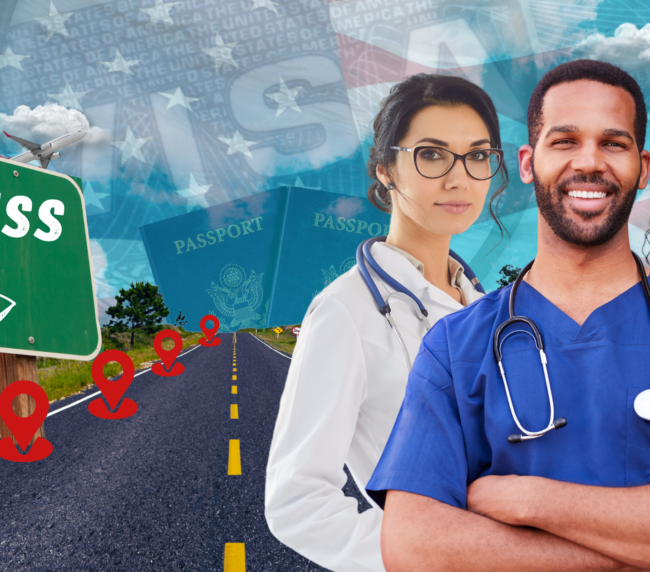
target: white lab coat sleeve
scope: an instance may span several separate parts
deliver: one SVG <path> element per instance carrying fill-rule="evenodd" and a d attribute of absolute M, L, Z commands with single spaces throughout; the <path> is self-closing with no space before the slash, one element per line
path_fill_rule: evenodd
<path fill-rule="evenodd" d="M 375 506 L 359 515 L 356 499 L 345 496 L 341 490 L 347 479 L 343 468 L 357 424 L 360 406 L 367 394 L 367 369 L 357 326 L 345 305 L 332 295 L 322 295 L 312 303 L 303 323 L 283 392 L 269 456 L 266 479 L 265 514 L 269 528 L 279 540 L 310 560 L 335 572 L 385 572 L 380 551 L 380 536 L 383 511 Z"/>

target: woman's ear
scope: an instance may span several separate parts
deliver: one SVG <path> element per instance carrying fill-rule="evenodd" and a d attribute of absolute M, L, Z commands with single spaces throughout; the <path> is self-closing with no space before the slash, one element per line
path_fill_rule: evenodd
<path fill-rule="evenodd" d="M 386 187 L 391 183 L 391 179 L 388 173 L 383 164 L 379 163 L 376 168 L 376 175 L 379 181 Z"/>

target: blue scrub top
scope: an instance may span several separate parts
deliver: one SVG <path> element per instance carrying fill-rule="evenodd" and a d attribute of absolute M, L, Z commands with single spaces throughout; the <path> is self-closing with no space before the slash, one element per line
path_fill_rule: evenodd
<path fill-rule="evenodd" d="M 510 444 L 507 436 L 521 433 L 513 420 L 493 349 L 493 333 L 509 317 L 508 303 L 511 286 L 491 293 L 465 308 L 442 319 L 426 334 L 409 376 L 405 398 L 385 449 L 366 490 L 383 507 L 386 490 L 401 490 L 427 496 L 456 507 L 466 508 L 466 486 L 485 475 L 531 475 L 580 484 L 620 487 L 650 484 L 650 422 L 639 417 L 632 406 L 637 395 L 650 387 L 650 311 L 640 282 L 613 300 L 593 311 L 581 327 L 526 282 L 521 283 L 516 294 L 515 314 L 533 319 L 541 333 L 548 361 L 548 372 L 555 405 L 554 418 L 565 417 L 568 425 L 536 439 Z M 525 429 L 532 431 L 544 429 L 549 422 L 550 408 L 540 355 L 530 334 L 516 333 L 502 343 L 502 361 L 517 416 Z M 529 328 L 521 323 L 507 327 L 501 339 L 509 332 Z"/>

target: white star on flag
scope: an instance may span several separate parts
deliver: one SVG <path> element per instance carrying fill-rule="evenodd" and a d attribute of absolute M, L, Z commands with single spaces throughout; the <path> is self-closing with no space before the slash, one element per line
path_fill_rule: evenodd
<path fill-rule="evenodd" d="M 125 60 L 120 51 L 116 47 L 115 59 L 111 62 L 99 62 L 108 67 L 108 71 L 111 72 L 121 71 L 129 74 L 134 75 L 130 68 L 130 67 L 138 64 L 141 60 Z"/>
<path fill-rule="evenodd" d="M 280 115 L 285 109 L 290 108 L 299 112 L 302 112 L 296 101 L 296 97 L 298 93 L 302 88 L 302 85 L 294 88 L 288 88 L 283 79 L 279 76 L 279 85 L 280 83 L 279 91 L 271 94 L 267 94 L 267 97 L 277 102 L 278 106 L 276 114 L 276 117 Z"/>
<path fill-rule="evenodd" d="M 239 152 L 240 152 L 252 158 L 253 156 L 248 148 L 251 146 L 257 144 L 257 142 L 245 140 L 237 130 L 232 138 L 228 138 L 218 137 L 219 140 L 229 145 L 226 155 L 230 155 Z"/>
<path fill-rule="evenodd" d="M 233 58 L 231 54 L 238 42 L 224 43 L 217 31 L 215 42 L 215 47 L 207 49 L 203 48 L 204 52 L 214 59 L 215 70 L 217 74 L 223 64 L 228 64 L 235 67 L 239 67 Z"/>
<path fill-rule="evenodd" d="M 93 188 L 90 182 L 87 182 L 84 187 L 83 195 L 86 206 L 90 205 L 90 204 L 94 205 L 100 209 L 105 211 L 105 209 L 101 203 L 100 199 L 110 195 L 107 193 L 96 192 Z"/>
<path fill-rule="evenodd" d="M 207 201 L 205 195 L 212 185 L 199 185 L 195 179 L 192 173 L 190 173 L 189 182 L 189 188 L 175 191 L 181 196 L 187 199 L 187 207 L 189 211 L 195 206 L 200 206 L 207 209 L 210 206 Z"/>
<path fill-rule="evenodd" d="M 130 158 L 134 158 L 138 160 L 146 163 L 144 158 L 140 149 L 143 145 L 151 139 L 151 137 L 140 138 L 136 138 L 133 134 L 129 126 L 127 126 L 126 136 L 124 141 L 116 141 L 110 143 L 122 151 L 121 156 L 121 165 L 124 165 Z"/>
<path fill-rule="evenodd" d="M 31 56 L 25 55 L 20 55 L 16 54 L 12 51 L 10 47 L 7 47 L 4 54 L 0 56 L 0 69 L 6 66 L 12 66 L 21 71 L 25 71 L 20 63 L 22 59 L 30 57 Z"/>
<path fill-rule="evenodd" d="M 184 95 L 180 87 L 177 87 L 174 95 L 161 92 L 157 92 L 161 95 L 169 99 L 166 109 L 167 110 L 174 106 L 179 105 L 183 106 L 193 112 L 192 106 L 191 108 L 190 103 L 194 101 L 198 101 L 200 98 L 192 98 Z"/>
<path fill-rule="evenodd" d="M 80 111 L 84 111 L 78 101 L 81 97 L 90 92 L 73 92 L 71 87 L 67 81 L 65 87 L 62 93 L 58 94 L 46 94 L 50 97 L 60 102 L 63 106 L 76 109 Z"/>
<path fill-rule="evenodd" d="M 277 14 L 277 10 L 275 6 L 279 5 L 271 0 L 253 0 L 254 3 L 250 10 L 253 10 L 259 8 L 267 8 L 271 10 Z"/>
<path fill-rule="evenodd" d="M 170 2 L 166 3 L 162 0 L 155 0 L 155 6 L 148 8 L 141 8 L 140 11 L 147 13 L 151 19 L 150 23 L 155 25 L 158 21 L 162 21 L 167 24 L 174 24 L 169 12 L 175 5 L 181 4 L 181 2 Z"/>
<path fill-rule="evenodd" d="M 45 17 L 38 17 L 33 19 L 35 19 L 45 26 L 48 36 L 47 38 L 48 42 L 55 33 L 59 33 L 67 37 L 71 37 L 64 25 L 65 21 L 73 15 L 73 12 L 61 13 L 58 12 L 53 2 L 50 0 L 50 5 L 49 16 Z"/>

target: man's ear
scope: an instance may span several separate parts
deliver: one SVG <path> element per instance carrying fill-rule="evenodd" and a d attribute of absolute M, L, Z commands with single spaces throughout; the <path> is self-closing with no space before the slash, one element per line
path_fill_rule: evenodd
<path fill-rule="evenodd" d="M 650 152 L 644 149 L 640 154 L 641 168 L 641 173 L 639 182 L 638 189 L 643 189 L 647 186 L 650 173 Z"/>
<path fill-rule="evenodd" d="M 532 161 L 533 151 L 533 147 L 527 144 L 520 147 L 518 154 L 520 178 L 525 184 L 529 184 L 533 182 Z"/>

